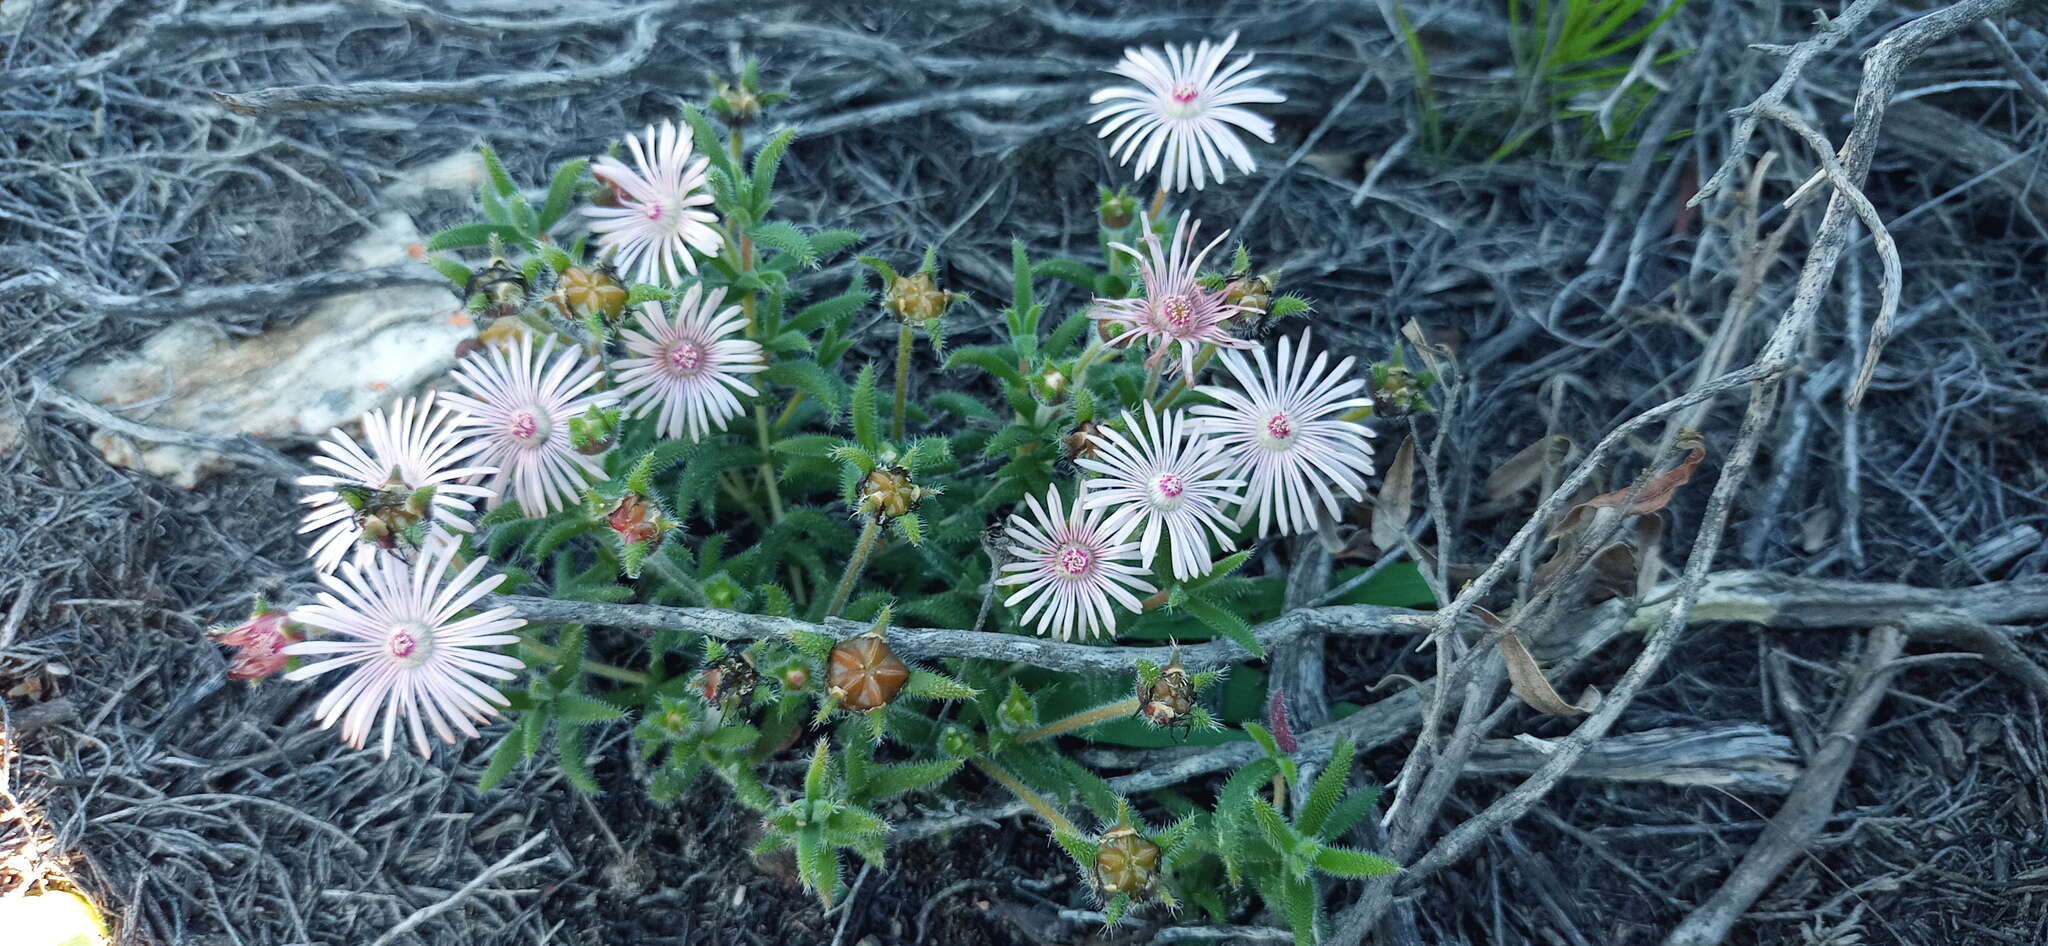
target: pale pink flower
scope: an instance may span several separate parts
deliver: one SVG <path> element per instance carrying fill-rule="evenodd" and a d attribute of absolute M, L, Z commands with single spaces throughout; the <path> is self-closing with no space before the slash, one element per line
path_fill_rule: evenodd
<path fill-rule="evenodd" d="M 1077 505 L 1069 517 L 1056 484 L 1048 490 L 1046 505 L 1028 496 L 1032 517 L 1013 512 L 1006 526 L 1012 560 L 1001 568 L 1006 573 L 996 580 L 998 586 L 1022 586 L 1004 602 L 1006 607 L 1036 597 L 1021 617 L 1022 622 L 1035 623 L 1038 633 L 1066 640 L 1115 633 L 1113 602 L 1134 613 L 1142 611 L 1142 602 L 1132 591 L 1149 594 L 1156 590 L 1136 565 L 1137 543 L 1125 541 L 1138 523 L 1132 518 L 1114 526 L 1106 522 L 1106 510 L 1084 511 Z"/>
<path fill-rule="evenodd" d="M 535 353 L 530 336 L 521 335 L 509 351 L 492 345 L 465 358 L 453 378 L 473 395 L 446 394 L 448 403 L 464 414 L 457 425 L 481 444 L 481 459 L 499 469 L 490 485 L 497 491 L 493 505 L 510 495 L 528 516 L 541 517 L 573 503 L 587 482 L 605 478 L 599 459 L 581 453 L 571 444 L 568 421 L 595 407 L 609 406 L 617 397 L 613 391 L 585 393 L 602 378 L 596 358 L 582 360 L 578 351 L 568 347 L 554 355 L 555 341 L 552 337 Z"/>
<path fill-rule="evenodd" d="M 1150 568 L 1158 552 L 1162 533 L 1170 539 L 1173 578 L 1184 581 L 1206 573 L 1211 565 L 1211 537 L 1220 549 L 1233 549 L 1229 520 L 1221 507 L 1239 502 L 1244 480 L 1231 478 L 1231 462 L 1219 440 L 1194 436 L 1196 423 L 1188 421 L 1179 411 L 1157 416 L 1149 404 L 1143 410 L 1143 424 L 1129 412 L 1122 414 L 1129 435 L 1104 426 L 1095 436 L 1099 445 L 1096 458 L 1077 461 L 1081 468 L 1101 475 L 1087 480 L 1081 502 L 1085 508 L 1114 510 L 1108 527 L 1113 530 L 1129 518 L 1143 523 L 1138 564 Z"/>
<path fill-rule="evenodd" d="M 1136 176 L 1141 179 L 1157 165 L 1161 170 L 1161 187 L 1178 193 L 1191 183 L 1198 192 L 1209 177 L 1221 183 L 1225 176 L 1222 160 L 1227 156 L 1241 174 L 1256 170 L 1256 162 L 1231 125 L 1270 143 L 1274 140 L 1272 122 L 1240 106 L 1284 102 L 1284 95 L 1247 84 L 1266 74 L 1265 70 L 1245 70 L 1253 58 L 1250 53 L 1225 68 L 1223 62 L 1238 38 L 1235 31 L 1219 44 L 1166 45 L 1163 53 L 1150 48 L 1126 49 L 1123 61 L 1111 71 L 1139 83 L 1139 87 L 1108 87 L 1091 95 L 1091 104 L 1111 103 L 1089 117 L 1089 123 L 1106 121 L 1099 134 L 1103 138 L 1121 130 L 1109 148 L 1123 166 L 1137 155 Z"/>
<path fill-rule="evenodd" d="M 403 504 L 418 489 L 433 487 L 423 545 L 453 540 L 452 531 L 469 532 L 472 527 L 460 517 L 475 510 L 471 500 L 494 496 L 490 489 L 461 482 L 498 472 L 489 465 L 466 466 L 479 447 L 465 442 L 455 426 L 455 414 L 444 405 L 437 408 L 434 393 L 400 402 L 388 418 L 382 409 L 372 411 L 362 420 L 367 449 L 337 427 L 319 447 L 324 455 L 312 457 L 312 462 L 333 472 L 299 477 L 298 484 L 319 489 L 300 500 L 312 508 L 303 519 L 300 534 L 324 529 L 307 550 L 320 572 L 331 572 L 353 548 L 357 564 L 366 564 L 379 546 L 365 539 L 357 509 L 344 500 L 337 488 L 367 490 L 384 500 Z M 399 553 L 410 551 L 394 542 L 387 547 Z"/>
<path fill-rule="evenodd" d="M 658 432 L 661 437 L 699 440 L 707 433 L 721 430 L 744 410 L 736 395 L 758 393 L 739 376 L 765 370 L 761 344 L 751 340 L 727 337 L 743 331 L 746 319 L 738 305 L 719 309 L 727 291 L 722 287 L 705 294 L 701 282 L 690 285 L 671 317 L 658 302 L 645 303 L 639 321 L 644 332 L 626 328 L 621 334 L 628 350 L 643 357 L 622 359 L 614 363 L 627 411 L 635 417 L 658 412 Z"/>
<path fill-rule="evenodd" d="M 1264 349 L 1254 349 L 1256 366 L 1236 352 L 1224 352 L 1223 362 L 1242 390 L 1208 385 L 1197 390 L 1221 403 L 1194 407 L 1191 412 L 1203 419 L 1203 434 L 1221 440 L 1239 473 L 1249 480 L 1247 495 L 1235 518 L 1241 524 L 1248 522 L 1256 505 L 1260 535 L 1300 533 L 1314 529 L 1318 504 L 1333 519 L 1341 508 L 1332 485 L 1354 501 L 1364 499 L 1365 477 L 1374 473 L 1369 427 L 1341 418 L 1343 413 L 1371 402 L 1356 395 L 1365 384 L 1350 374 L 1356 360 L 1348 356 L 1329 371 L 1327 351 L 1309 360 L 1309 331 L 1303 331 L 1298 349 L 1287 337 L 1279 341 L 1276 367 L 1270 366 Z"/>
<path fill-rule="evenodd" d="M 586 207 L 599 250 L 611 252 L 617 268 L 643 283 L 672 285 L 680 281 L 678 260 L 683 270 L 695 276 L 698 267 L 691 251 L 715 257 L 723 247 L 715 213 L 703 208 L 714 203 L 708 191 L 708 157 L 694 156 L 691 135 L 666 121 L 645 130 L 645 144 L 629 134 L 624 140 L 635 162 L 632 167 L 608 155 L 596 157 L 590 173 L 613 188 L 619 199 L 617 207 Z"/>
<path fill-rule="evenodd" d="M 446 582 L 455 551 L 444 547 L 410 564 L 383 555 L 361 569 L 345 563 L 339 575 L 320 575 L 329 590 L 320 593 L 319 602 L 292 609 L 292 620 L 330 635 L 285 646 L 285 655 L 296 657 L 332 655 L 286 674 L 286 680 L 303 680 L 336 670 L 353 669 L 312 711 L 322 730 L 340 721 L 342 741 L 359 750 L 367 741 L 379 710 L 384 714 L 384 756 L 391 757 L 391 737 L 402 715 L 419 755 L 428 755 L 427 726 L 444 742 L 454 744 L 456 730 L 474 739 L 477 722 L 487 722 L 507 700 L 481 677 L 507 681 L 524 664 L 491 648 L 519 642 L 509 631 L 527 624 L 508 607 L 460 618 L 455 617 L 506 579 L 503 574 L 477 580 L 487 560 L 479 558 Z"/>
<path fill-rule="evenodd" d="M 1192 252 L 1199 225 L 1185 211 L 1177 222 L 1170 251 L 1162 247 L 1157 235 L 1146 230 L 1144 253 L 1118 242 L 1111 247 L 1137 259 L 1142 278 L 1143 296 L 1123 299 L 1096 299 L 1090 314 L 1096 320 L 1122 324 L 1125 330 L 1108 343 L 1121 346 L 1142 338 L 1154 349 L 1146 365 L 1154 368 L 1175 344 L 1180 345 L 1183 374 L 1192 383 L 1196 353 L 1203 344 L 1243 349 L 1256 347 L 1253 342 L 1230 335 L 1222 325 L 1228 318 L 1256 310 L 1225 302 L 1222 292 L 1203 288 L 1197 277 L 1204 258 L 1229 235 L 1226 230 L 1198 252 Z"/>

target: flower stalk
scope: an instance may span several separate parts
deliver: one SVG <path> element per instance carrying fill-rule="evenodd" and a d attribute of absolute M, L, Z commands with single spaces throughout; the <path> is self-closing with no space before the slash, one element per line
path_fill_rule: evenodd
<path fill-rule="evenodd" d="M 880 532 L 881 517 L 865 515 L 863 527 L 845 571 L 837 586 L 824 616 L 827 620 L 837 616 L 845 607 L 875 545 Z"/>
<path fill-rule="evenodd" d="M 975 767 L 1003 786 L 1045 820 L 1054 831 L 1075 835 L 1079 834 L 1075 825 L 1040 796 L 1015 777 L 997 765 L 977 759 L 973 761 Z"/>
<path fill-rule="evenodd" d="M 893 402 L 892 439 L 900 443 L 905 438 L 907 388 L 914 341 L 913 327 L 907 322 L 900 325 Z"/>
<path fill-rule="evenodd" d="M 1140 699 L 1134 696 L 1077 713 L 1018 735 L 1015 740 L 1020 743 L 1034 742 L 1103 722 L 1136 714 L 1140 706 Z"/>

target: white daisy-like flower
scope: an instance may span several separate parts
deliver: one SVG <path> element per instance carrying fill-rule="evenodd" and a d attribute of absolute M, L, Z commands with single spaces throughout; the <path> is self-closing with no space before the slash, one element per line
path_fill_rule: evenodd
<path fill-rule="evenodd" d="M 1137 156 L 1136 176 L 1141 179 L 1159 165 L 1162 188 L 1179 193 L 1191 184 L 1198 192 L 1211 177 L 1220 184 L 1225 176 L 1222 160 L 1227 157 L 1241 174 L 1256 170 L 1256 162 L 1231 126 L 1271 143 L 1274 139 L 1272 122 L 1240 106 L 1284 102 L 1285 97 L 1274 91 L 1249 85 L 1267 70 L 1246 70 L 1254 55 L 1248 54 L 1226 67 L 1222 64 L 1237 40 L 1235 31 L 1219 44 L 1166 45 L 1163 53 L 1150 48 L 1126 49 L 1123 60 L 1111 71 L 1139 83 L 1139 87 L 1108 87 L 1091 95 L 1091 104 L 1111 103 L 1090 116 L 1089 123 L 1104 122 L 1100 137 L 1118 134 L 1110 147 L 1122 166 Z"/>
<path fill-rule="evenodd" d="M 610 186 L 618 197 L 618 206 L 585 208 L 600 251 L 610 252 L 617 267 L 642 283 L 673 285 L 681 280 L 678 267 L 694 276 L 698 268 L 692 250 L 707 257 L 716 256 L 723 246 L 715 214 L 706 208 L 714 202 L 707 190 L 709 158 L 693 155 L 692 137 L 668 121 L 645 129 L 645 144 L 629 134 L 624 140 L 635 162 L 632 167 L 608 155 L 596 157 L 590 170 L 594 177 Z"/>
<path fill-rule="evenodd" d="M 599 459 L 579 452 L 571 443 L 568 421 L 595 407 L 609 406 L 617 397 L 612 391 L 585 393 L 602 378 L 596 358 L 581 360 L 579 351 L 568 347 L 555 354 L 555 340 L 550 337 L 537 353 L 529 336 L 521 335 L 509 351 L 492 345 L 464 359 L 453 378 L 473 396 L 446 393 L 445 400 L 463 414 L 458 425 L 480 444 L 480 459 L 499 469 L 489 485 L 499 494 L 490 501 L 494 505 L 510 495 L 528 516 L 544 516 L 575 501 L 586 482 L 605 478 Z"/>
<path fill-rule="evenodd" d="M 1034 623 L 1038 633 L 1066 640 L 1115 633 L 1113 602 L 1134 613 L 1142 611 L 1142 602 L 1133 592 L 1149 594 L 1156 590 L 1136 564 L 1139 544 L 1126 541 L 1139 522 L 1134 517 L 1112 526 L 1104 509 L 1085 511 L 1077 505 L 1070 517 L 1054 484 L 1042 505 L 1036 497 L 1027 497 L 1032 517 L 1013 512 L 1007 526 L 1012 561 L 1004 565 L 997 586 L 1022 586 L 1003 603 L 1007 607 L 1035 597 L 1021 618 L 1024 623 Z"/>
<path fill-rule="evenodd" d="M 1101 475 L 1086 481 L 1082 502 L 1085 509 L 1112 509 L 1111 530 L 1132 517 L 1143 523 L 1138 564 L 1149 569 L 1158 553 L 1162 533 L 1170 539 L 1173 578 L 1184 581 L 1206 573 L 1212 564 L 1210 540 L 1213 536 L 1217 548 L 1231 549 L 1230 522 L 1222 507 L 1240 502 L 1244 480 L 1231 478 L 1231 462 L 1219 440 L 1195 436 L 1195 424 L 1179 412 L 1158 415 L 1146 404 L 1142 425 L 1128 410 L 1122 414 L 1129 436 L 1109 428 L 1099 428 L 1097 457 L 1078 460 L 1079 467 Z"/>
<path fill-rule="evenodd" d="M 1301 533 L 1314 529 L 1318 504 L 1334 518 L 1341 506 L 1332 485 L 1354 501 L 1364 499 L 1365 477 L 1374 473 L 1369 427 L 1341 418 L 1346 411 L 1371 403 L 1358 395 L 1365 381 L 1350 375 L 1356 359 L 1348 356 L 1329 371 L 1327 351 L 1309 360 L 1309 331 L 1303 331 L 1298 349 L 1287 337 L 1280 340 L 1275 368 L 1262 348 L 1253 350 L 1256 368 L 1238 352 L 1225 352 L 1222 361 L 1241 389 L 1207 385 L 1196 389 L 1221 403 L 1193 407 L 1192 412 L 1203 420 L 1203 434 L 1221 440 L 1238 474 L 1248 478 L 1248 492 L 1236 516 L 1239 525 L 1248 522 L 1256 506 L 1259 535 Z"/>
<path fill-rule="evenodd" d="M 287 644 L 283 652 L 290 656 L 326 657 L 287 674 L 294 682 L 346 668 L 353 671 L 321 700 L 314 713 L 325 729 L 339 721 L 344 742 L 362 749 L 381 710 L 383 753 L 388 759 L 399 718 L 404 717 L 415 748 L 423 756 L 429 756 L 428 727 L 445 743 L 455 744 L 457 731 L 470 738 L 479 735 L 474 724 L 494 717 L 507 699 L 481 677 L 508 682 L 523 665 L 518 659 L 491 649 L 519 640 L 508 632 L 527 623 L 507 607 L 459 619 L 455 616 L 503 581 L 503 574 L 476 581 L 487 564 L 481 557 L 446 582 L 454 551 L 444 546 L 409 564 L 388 556 L 377 557 L 363 569 L 345 563 L 339 575 L 320 576 L 330 590 L 319 594 L 317 603 L 294 609 L 290 620 L 333 636 Z"/>
<path fill-rule="evenodd" d="M 628 350 L 641 357 L 622 359 L 614 363 L 627 411 L 635 417 L 658 412 L 658 430 L 661 437 L 700 440 L 705 434 L 721 430 L 744 410 L 736 394 L 755 395 L 757 391 L 742 380 L 741 375 L 765 370 L 762 345 L 752 340 L 727 337 L 743 331 L 746 319 L 738 305 L 719 309 L 727 291 L 722 287 L 705 294 L 700 283 L 690 285 L 672 316 L 665 314 L 660 303 L 645 303 L 639 321 L 644 332 L 626 328 L 621 334 Z"/>
<path fill-rule="evenodd" d="M 1124 325 L 1124 332 L 1110 339 L 1109 344 L 1121 346 L 1142 338 L 1154 348 L 1146 366 L 1155 368 L 1176 344 L 1180 347 L 1182 371 L 1189 382 L 1193 381 L 1195 356 L 1202 345 L 1246 349 L 1256 347 L 1254 342 L 1232 336 L 1222 324 L 1240 313 L 1256 312 L 1248 307 L 1225 302 L 1223 292 L 1206 289 L 1197 279 L 1203 259 L 1230 233 L 1226 230 L 1198 252 L 1193 252 L 1198 225 L 1185 211 L 1177 222 L 1170 251 L 1148 229 L 1143 253 L 1120 242 L 1111 246 L 1138 260 L 1144 290 L 1142 296 L 1122 299 L 1095 299 L 1090 318 Z"/>
<path fill-rule="evenodd" d="M 405 555 L 412 551 L 388 532 L 378 540 L 366 539 L 358 509 L 343 498 L 341 490 L 368 491 L 357 496 L 372 509 L 382 506 L 411 515 L 405 508 L 416 491 L 432 486 L 433 494 L 424 511 L 424 545 L 452 541 L 451 531 L 469 532 L 473 527 L 461 517 L 475 510 L 472 500 L 490 498 L 493 490 L 461 482 L 497 472 L 487 465 L 464 466 L 478 448 L 465 442 L 453 423 L 454 413 L 436 403 L 432 392 L 422 398 L 402 400 L 388 417 L 382 408 L 371 412 L 362 419 L 366 447 L 338 428 L 332 430 L 311 462 L 332 472 L 299 477 L 299 485 L 317 488 L 300 500 L 312 508 L 304 517 L 299 533 L 321 531 L 307 550 L 320 572 L 332 572 L 353 549 L 356 563 L 365 565 L 380 547 Z"/>

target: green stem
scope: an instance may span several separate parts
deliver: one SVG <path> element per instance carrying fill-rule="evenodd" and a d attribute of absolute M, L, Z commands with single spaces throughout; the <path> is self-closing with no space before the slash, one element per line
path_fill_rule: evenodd
<path fill-rule="evenodd" d="M 914 339 L 912 326 L 906 322 L 900 326 L 894 390 L 892 439 L 899 443 L 905 438 L 907 385 Z"/>
<path fill-rule="evenodd" d="M 1163 352 L 1155 353 L 1158 357 L 1148 358 L 1147 374 L 1141 400 L 1155 403 L 1154 399 L 1166 360 Z"/>
<path fill-rule="evenodd" d="M 774 427 L 779 429 L 788 425 L 791 421 L 798 407 L 805 400 L 806 392 L 800 390 L 794 393 L 783 410 L 778 416 L 774 423 Z"/>
<path fill-rule="evenodd" d="M 876 516 L 864 516 L 864 525 L 851 558 L 824 616 L 827 620 L 837 616 L 847 603 L 879 535 L 880 523 Z"/>
<path fill-rule="evenodd" d="M 771 522 L 780 522 L 784 516 L 784 510 L 772 457 L 770 430 L 766 405 L 757 401 L 754 405 L 755 424 L 761 453 L 760 475 L 768 497 Z"/>
<path fill-rule="evenodd" d="M 1073 823 L 1022 782 L 995 764 L 976 759 L 972 762 L 977 768 L 1010 791 L 1048 823 L 1055 830 L 1078 836 L 1079 832 Z"/>
<path fill-rule="evenodd" d="M 585 660 L 581 663 L 582 671 L 593 676 L 603 677 L 633 685 L 646 685 L 652 681 L 647 674 L 612 665 Z M 527 637 L 522 637 L 520 643 L 540 661 L 558 663 L 561 659 L 558 649 Z"/>
<path fill-rule="evenodd" d="M 1098 723 L 1122 717 L 1127 717 L 1137 712 L 1140 706 L 1140 700 L 1134 696 L 1116 702 L 1096 707 L 1047 724 L 1016 736 L 1015 741 L 1021 743 L 1033 742 Z"/>
<path fill-rule="evenodd" d="M 1180 374 L 1155 405 L 1162 411 L 1169 409 L 1177 398 L 1187 390 L 1186 373 Z M 1198 352 L 1193 364 L 1194 372 L 1199 373 L 1213 359 L 1217 349 L 1211 344 L 1205 344 Z"/>

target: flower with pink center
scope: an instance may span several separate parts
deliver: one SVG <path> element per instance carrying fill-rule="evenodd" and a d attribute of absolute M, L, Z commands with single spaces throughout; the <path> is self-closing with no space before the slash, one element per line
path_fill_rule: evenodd
<path fill-rule="evenodd" d="M 479 735 L 474 723 L 489 721 L 507 701 L 487 680 L 510 681 L 522 663 L 494 649 L 519 640 L 508 632 L 526 624 L 508 607 L 459 618 L 459 614 L 503 581 L 503 574 L 478 580 L 488 561 L 480 558 L 448 579 L 455 552 L 442 548 L 408 564 L 388 556 L 375 559 L 363 570 L 345 563 L 339 575 L 321 575 L 328 588 L 315 603 L 293 610 L 291 620 L 328 633 L 322 637 L 285 646 L 286 656 L 325 657 L 289 673 L 287 679 L 297 681 L 344 669 L 353 671 L 321 700 L 314 712 L 324 729 L 338 722 L 345 743 L 362 749 L 381 711 L 383 753 L 388 758 L 399 720 L 404 718 L 413 745 L 422 756 L 429 756 L 428 728 L 445 743 Z"/>
<path fill-rule="evenodd" d="M 1103 426 L 1093 435 L 1097 446 L 1096 457 L 1076 461 L 1081 468 L 1098 475 L 1085 481 L 1081 501 L 1083 508 L 1112 510 L 1111 527 L 1130 521 L 1143 523 L 1138 564 L 1150 568 L 1159 552 L 1162 535 L 1169 541 L 1172 577 L 1184 581 L 1207 573 L 1212 563 L 1211 548 L 1232 550 L 1231 523 L 1223 507 L 1239 502 L 1244 481 L 1232 477 L 1231 462 L 1218 441 L 1196 436 L 1195 424 L 1178 411 L 1159 415 L 1147 404 L 1140 420 L 1127 411 L 1123 415 L 1125 432 Z"/>
<path fill-rule="evenodd" d="M 302 640 L 303 636 L 291 625 L 289 612 L 267 610 L 259 605 L 257 611 L 241 624 L 230 628 L 216 629 L 211 636 L 216 643 L 237 648 L 227 673 L 230 680 L 259 680 L 275 674 L 284 669 L 290 658 L 283 650 L 287 645 Z"/>
<path fill-rule="evenodd" d="M 1011 561 L 1003 566 L 997 586 L 1019 586 L 1004 602 L 1006 607 L 1033 598 L 1020 621 L 1034 625 L 1038 633 L 1066 640 L 1114 633 L 1116 620 L 1112 602 L 1135 614 L 1143 605 L 1135 593 L 1149 594 L 1155 591 L 1136 562 L 1138 544 L 1126 541 L 1138 521 L 1106 522 L 1105 510 L 1084 511 L 1077 503 L 1070 517 L 1056 485 L 1049 489 L 1044 505 L 1035 497 L 1026 497 L 1032 514 L 1012 513 L 1007 526 Z"/>
<path fill-rule="evenodd" d="M 1246 70 L 1253 57 L 1250 53 L 1224 68 L 1224 61 L 1238 38 L 1234 32 L 1219 44 L 1166 45 L 1163 52 L 1148 48 L 1125 50 L 1124 58 L 1112 72 L 1139 83 L 1137 87 L 1108 87 L 1091 95 L 1092 104 L 1110 103 L 1089 117 L 1089 123 L 1104 122 L 1099 137 L 1116 136 L 1109 148 L 1123 166 L 1137 156 L 1136 176 L 1142 178 L 1159 166 L 1161 188 L 1179 193 L 1189 185 L 1200 191 L 1208 178 L 1223 182 L 1225 157 L 1242 173 L 1252 173 L 1257 164 L 1232 126 L 1270 143 L 1274 141 L 1272 122 L 1240 106 L 1284 102 L 1284 95 L 1247 84 L 1263 76 L 1266 70 Z"/>
<path fill-rule="evenodd" d="M 1205 344 L 1226 348 L 1250 349 L 1255 343 L 1229 334 L 1222 324 L 1237 314 L 1256 311 L 1224 300 L 1223 293 L 1203 288 L 1197 277 L 1204 258 L 1229 235 L 1227 230 L 1196 253 L 1193 245 L 1200 225 L 1184 212 L 1177 223 L 1169 252 L 1149 230 L 1144 234 L 1145 252 L 1117 242 L 1112 247 L 1138 260 L 1143 287 L 1142 296 L 1122 299 L 1096 299 L 1090 316 L 1099 321 L 1114 322 L 1125 328 L 1108 343 L 1121 346 L 1143 338 L 1153 349 L 1146 366 L 1155 368 L 1174 346 L 1179 345 L 1183 375 L 1192 383 L 1196 353 Z"/>
<path fill-rule="evenodd" d="M 719 308 L 727 293 L 723 287 L 705 293 L 702 284 L 692 284 L 671 316 L 657 303 L 645 303 L 639 320 L 641 331 L 626 329 L 621 334 L 627 348 L 637 356 L 614 362 L 628 413 L 638 417 L 656 412 L 659 435 L 670 439 L 687 435 L 693 442 L 722 429 L 745 410 L 737 396 L 757 394 L 740 376 L 765 370 L 762 346 L 755 341 L 730 337 L 744 330 L 745 317 L 738 305 Z"/>
<path fill-rule="evenodd" d="M 446 394 L 446 401 L 464 414 L 458 424 L 480 448 L 482 460 L 498 468 L 490 486 L 498 493 L 493 504 L 510 495 L 528 516 L 543 516 L 573 503 L 587 482 L 605 478 L 599 459 L 579 452 L 571 443 L 568 421 L 595 407 L 609 406 L 616 398 L 615 392 L 587 392 L 602 378 L 596 359 L 581 359 L 577 350 L 565 348 L 556 354 L 552 337 L 536 353 L 530 338 L 522 335 L 508 350 L 490 346 L 464 359 L 453 377 L 470 395 Z"/>
<path fill-rule="evenodd" d="M 299 485 L 316 488 L 300 500 L 310 508 L 298 532 L 320 532 L 307 551 L 320 572 L 330 572 L 353 551 L 357 564 L 366 564 L 381 545 L 365 538 L 361 511 L 342 496 L 342 489 L 372 494 L 374 502 L 406 503 L 416 491 L 432 486 L 434 493 L 426 506 L 423 545 L 454 540 L 452 532 L 467 532 L 472 528 L 461 516 L 474 511 L 473 501 L 493 496 L 493 490 L 463 482 L 497 472 L 496 467 L 472 462 L 479 445 L 464 442 L 456 424 L 457 416 L 445 403 L 437 408 L 435 393 L 400 402 L 389 416 L 380 408 L 362 418 L 365 445 L 336 427 L 311 462 L 332 472 L 298 478 Z M 382 546 L 400 554 L 411 551 L 394 541 Z"/>
<path fill-rule="evenodd" d="M 668 121 L 645 129 L 645 143 L 629 134 L 624 140 L 635 162 L 632 167 L 608 155 L 595 158 L 590 173 L 610 186 L 618 198 L 618 207 L 586 207 L 599 251 L 610 253 L 617 268 L 643 283 L 672 285 L 682 280 L 677 266 L 694 276 L 698 268 L 692 250 L 707 257 L 717 256 L 723 245 L 715 214 L 706 208 L 714 202 L 708 191 L 708 157 L 694 156 L 691 136 Z"/>
<path fill-rule="evenodd" d="M 1327 351 L 1309 359 L 1309 331 L 1303 331 L 1298 348 L 1291 339 L 1281 338 L 1276 361 L 1270 363 L 1264 349 L 1255 349 L 1252 361 L 1235 352 L 1224 353 L 1223 362 L 1239 387 L 1206 386 L 1196 389 L 1220 403 L 1193 407 L 1192 412 L 1202 419 L 1204 434 L 1221 442 L 1237 474 L 1248 479 L 1247 493 L 1235 517 L 1240 525 L 1249 521 L 1256 507 L 1259 535 L 1301 533 L 1314 529 L 1318 511 L 1335 518 L 1341 507 L 1333 487 L 1354 501 L 1364 499 L 1365 477 L 1373 473 L 1371 429 L 1341 415 L 1371 402 L 1358 395 L 1365 382 L 1351 374 L 1356 359 L 1347 357 L 1330 369 Z"/>

